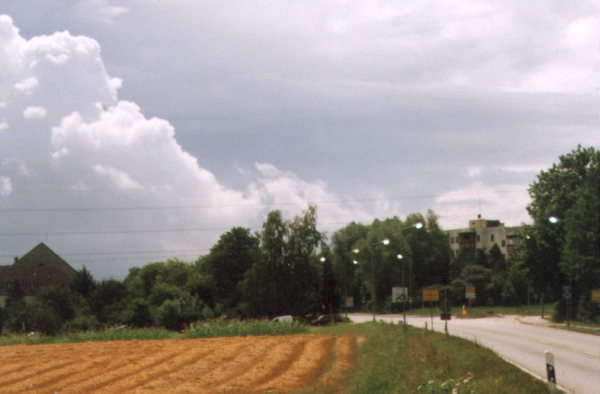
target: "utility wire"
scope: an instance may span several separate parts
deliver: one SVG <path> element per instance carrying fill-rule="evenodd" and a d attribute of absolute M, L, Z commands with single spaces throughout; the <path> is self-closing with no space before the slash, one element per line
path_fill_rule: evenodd
<path fill-rule="evenodd" d="M 48 208 L 0 208 L 0 212 L 84 212 L 137 211 L 160 210 L 185 209 L 246 208 L 266 207 L 275 206 L 300 205 L 313 204 L 317 205 L 322 204 L 344 204 L 368 202 L 387 202 L 414 199 L 420 199 L 435 198 L 439 196 L 435 195 L 407 195 L 398 197 L 386 198 L 343 199 L 289 202 L 256 203 L 254 204 L 206 204 L 172 205 L 142 206 L 118 207 L 91 207 L 69 208 L 60 207 Z M 513 193 L 515 190 L 498 190 L 493 192 L 479 193 L 479 195 L 492 195 Z"/>

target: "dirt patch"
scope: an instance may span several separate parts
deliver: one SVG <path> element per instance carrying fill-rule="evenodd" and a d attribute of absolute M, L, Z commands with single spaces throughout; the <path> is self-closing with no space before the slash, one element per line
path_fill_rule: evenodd
<path fill-rule="evenodd" d="M 321 384 L 329 386 L 351 366 L 355 354 L 356 342 L 353 336 L 336 337 L 325 335 L 307 335 L 259 336 L 178 340 L 122 341 L 28 346 L 22 345 L 0 347 L 0 387 L 2 392 L 88 392 L 92 391 L 111 392 L 205 392 L 292 391 Z"/>

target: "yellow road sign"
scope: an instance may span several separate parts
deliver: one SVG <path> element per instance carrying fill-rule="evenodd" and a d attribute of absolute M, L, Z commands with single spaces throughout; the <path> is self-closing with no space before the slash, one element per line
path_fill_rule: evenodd
<path fill-rule="evenodd" d="M 424 301 L 433 302 L 439 301 L 440 295 L 440 291 L 436 289 L 424 289 L 423 292 L 423 299 Z"/>
<path fill-rule="evenodd" d="M 470 299 L 475 299 L 476 297 L 476 290 L 475 286 L 466 286 L 465 298 Z"/>

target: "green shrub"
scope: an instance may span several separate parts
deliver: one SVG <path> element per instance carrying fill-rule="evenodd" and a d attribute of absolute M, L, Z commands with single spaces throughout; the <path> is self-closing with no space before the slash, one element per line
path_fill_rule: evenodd
<path fill-rule="evenodd" d="M 168 329 L 173 330 L 178 330 L 181 328 L 183 323 L 181 307 L 179 301 L 169 300 L 165 300 L 160 307 L 157 308 L 155 315 L 155 319 L 158 324 Z"/>
<path fill-rule="evenodd" d="M 213 319 L 215 316 L 215 314 L 211 308 L 207 305 L 205 305 L 202 310 L 201 315 L 203 319 L 208 320 Z"/>
<path fill-rule="evenodd" d="M 46 306 L 38 302 L 31 302 L 19 301 L 12 304 L 8 310 L 8 318 L 6 322 L 6 327 L 13 332 L 25 333 L 32 332 L 39 332 L 48 335 L 53 335 L 60 329 L 62 322 L 59 315 L 54 311 Z"/>
<path fill-rule="evenodd" d="M 141 298 L 134 298 L 131 302 L 126 309 L 123 314 L 123 322 L 128 325 L 135 327 L 147 327 L 153 325 L 155 322 L 151 312 L 150 305 L 145 299 Z"/>
<path fill-rule="evenodd" d="M 83 315 L 81 316 L 76 316 L 73 320 L 69 321 L 64 324 L 63 329 L 66 332 L 73 332 L 84 331 L 97 330 L 100 326 L 100 324 L 94 315 Z"/>

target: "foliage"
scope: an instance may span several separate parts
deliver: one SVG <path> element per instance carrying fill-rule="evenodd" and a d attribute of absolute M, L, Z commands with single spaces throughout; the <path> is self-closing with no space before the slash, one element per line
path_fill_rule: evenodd
<path fill-rule="evenodd" d="M 358 272 L 358 267 L 354 262 L 356 259 L 352 252 L 353 247 L 360 239 L 364 238 L 368 230 L 368 226 L 353 222 L 335 232 L 332 237 L 332 253 L 331 257 L 334 271 L 339 288 L 338 293 L 347 296 L 353 296 L 355 305 L 359 306 L 362 299 L 362 292 L 361 279 Z"/>
<path fill-rule="evenodd" d="M 272 211 L 268 215 L 266 220 L 263 224 L 263 229 L 261 235 L 261 257 L 246 273 L 245 277 L 240 286 L 248 314 L 252 316 L 273 316 L 289 312 L 286 303 L 286 293 L 290 279 L 289 268 L 285 263 L 286 251 L 286 240 L 288 229 L 284 222 L 280 211 Z"/>
<path fill-rule="evenodd" d="M 38 299 L 46 306 L 57 314 L 64 321 L 73 319 L 76 315 L 78 310 L 82 309 L 83 300 L 79 294 L 74 292 L 68 288 L 61 285 L 43 287 L 37 294 Z"/>
<path fill-rule="evenodd" d="M 89 298 L 91 294 L 95 288 L 96 284 L 90 272 L 89 272 L 84 265 L 81 270 L 77 271 L 70 285 L 70 289 L 75 292 L 79 294 L 85 298 Z"/>
<path fill-rule="evenodd" d="M 341 303 L 341 302 L 331 260 L 328 253 L 326 253 L 321 266 L 320 301 L 322 306 L 320 310 L 324 313 L 338 313 Z"/>
<path fill-rule="evenodd" d="M 437 223 L 437 216 L 430 210 L 425 218 L 422 214 L 411 214 L 403 221 L 396 217 L 386 219 L 382 221 L 376 220 L 368 226 L 353 223 L 337 232 L 333 236 L 333 259 L 338 277 L 342 279 L 346 287 L 350 284 L 350 293 L 359 297 L 368 294 L 372 308 L 387 309 L 386 305 L 391 305 L 391 288 L 397 286 L 408 286 L 410 297 L 418 298 L 422 288 L 437 284 L 447 284 L 449 279 L 449 261 L 450 251 L 447 235 Z M 350 263 L 353 259 L 358 265 Z"/>
<path fill-rule="evenodd" d="M 318 278 L 318 270 L 315 265 L 316 255 L 319 245 L 324 238 L 322 234 L 316 230 L 316 207 L 309 207 L 302 215 L 294 217 L 291 221 L 284 221 L 280 211 L 272 211 L 268 215 L 260 235 L 260 245 L 261 255 L 252 267 L 247 271 L 244 279 L 240 285 L 245 311 L 251 316 L 274 316 L 284 314 L 302 315 L 318 310 L 320 305 L 319 286 L 315 278 Z"/>
<path fill-rule="evenodd" d="M 11 304 L 8 309 L 8 318 L 6 322 L 6 328 L 13 332 L 20 333 L 39 332 L 48 335 L 53 335 L 60 329 L 61 323 L 61 317 L 53 310 L 48 308 L 43 304 L 39 302 L 31 302 L 19 301 Z"/>
<path fill-rule="evenodd" d="M 62 328 L 62 332 L 80 332 L 85 331 L 96 330 L 100 328 L 100 323 L 95 316 L 91 315 L 82 315 L 76 317 L 72 320 L 65 323 Z"/>
<path fill-rule="evenodd" d="M 593 147 L 585 148 L 579 146 L 574 150 L 560 158 L 549 170 L 541 172 L 529 190 L 532 201 L 527 208 L 535 223 L 528 227 L 522 253 L 528 269 L 528 274 L 536 291 L 560 300 L 562 286 L 570 285 L 574 301 L 575 315 L 589 315 L 588 304 L 590 290 L 599 286 L 594 279 L 600 276 L 600 203 L 599 199 L 600 175 L 600 152 Z M 560 302 L 559 315 L 563 315 L 566 302 Z"/>
<path fill-rule="evenodd" d="M 155 315 L 155 319 L 158 324 L 170 330 L 178 330 L 182 328 L 184 322 L 182 316 L 182 309 L 179 301 L 167 299 L 156 310 Z"/>
<path fill-rule="evenodd" d="M 154 324 L 154 319 L 151 312 L 150 303 L 146 299 L 140 298 L 135 298 L 129 302 L 127 308 L 123 314 L 123 321 L 124 323 L 134 327 L 146 327 L 150 326 Z"/>
<path fill-rule="evenodd" d="M 289 269 L 290 280 L 288 284 L 285 298 L 289 307 L 289 313 L 300 316 L 313 312 L 320 308 L 319 283 L 314 279 L 318 277 L 318 269 L 315 265 L 316 261 L 316 254 L 325 236 L 317 230 L 317 214 L 316 207 L 310 205 L 307 210 L 286 223 L 288 230 L 288 236 L 286 242 L 286 257 L 285 262 Z"/>
<path fill-rule="evenodd" d="M 491 270 L 480 265 L 476 264 L 465 266 L 461 275 L 462 281 L 468 285 L 475 286 L 476 290 L 476 295 L 475 302 L 479 305 L 489 304 L 489 300 L 488 295 L 485 291 L 491 279 Z"/>
<path fill-rule="evenodd" d="M 123 311 L 126 309 L 126 299 L 128 296 L 127 288 L 124 283 L 114 279 L 108 279 L 98 282 L 95 289 L 91 293 L 89 302 L 91 311 L 97 318 L 101 322 L 120 322 Z"/>
<path fill-rule="evenodd" d="M 240 301 L 241 297 L 238 287 L 238 283 L 242 281 L 246 272 L 253 266 L 260 256 L 259 240 L 256 236 L 251 234 L 249 229 L 239 227 L 235 227 L 222 235 L 219 240 L 211 249 L 209 254 L 197 262 L 197 266 L 201 273 L 212 279 L 211 288 L 213 292 L 214 302 L 223 304 L 226 308 L 235 306 Z"/>

